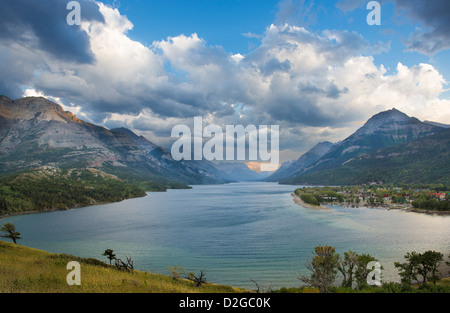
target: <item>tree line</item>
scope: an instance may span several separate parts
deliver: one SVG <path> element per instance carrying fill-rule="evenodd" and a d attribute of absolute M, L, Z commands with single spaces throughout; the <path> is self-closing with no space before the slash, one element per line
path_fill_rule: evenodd
<path fill-rule="evenodd" d="M 329 187 L 305 187 L 296 189 L 294 193 L 305 202 L 312 205 L 318 206 L 322 203 L 341 203 L 356 204 L 365 203 L 369 205 L 386 205 L 385 198 L 387 197 L 391 203 L 401 204 L 409 203 L 415 208 L 423 210 L 440 211 L 450 211 L 450 193 L 447 185 L 441 184 L 435 185 L 420 185 L 421 188 L 429 187 L 421 190 L 412 188 L 406 189 L 402 187 L 382 186 L 351 186 Z"/>
<path fill-rule="evenodd" d="M 404 262 L 395 262 L 394 266 L 398 269 L 401 280 L 400 284 L 391 282 L 386 284 L 383 282 L 381 276 L 377 284 L 369 284 L 373 270 L 368 264 L 379 262 L 377 259 L 369 254 L 358 254 L 352 251 L 345 252 L 343 258 L 337 253 L 334 247 L 330 246 L 318 246 L 314 250 L 312 259 L 305 265 L 311 275 L 302 275 L 298 278 L 306 285 L 302 288 L 311 288 L 321 293 L 353 291 L 353 290 L 377 292 L 414 292 L 412 284 L 418 284 L 419 290 L 435 290 L 439 291 L 450 292 L 450 287 L 436 287 L 436 283 L 441 280 L 442 276 L 439 269 L 440 265 L 444 262 L 444 254 L 430 250 L 423 253 L 409 252 L 404 256 Z M 341 285 L 337 287 L 335 284 L 340 273 Z M 450 266 L 450 261 L 445 263 Z M 382 267 L 379 268 L 381 274 Z M 434 286 L 430 288 L 430 283 Z"/>
<path fill-rule="evenodd" d="M 131 198 L 146 195 L 143 190 L 133 185 L 118 179 L 104 176 L 93 173 L 88 170 L 81 170 L 77 171 L 63 171 L 52 174 L 46 173 L 42 174 L 28 173 L 17 174 L 0 178 L 0 216 L 15 213 L 31 211 L 42 211 L 71 208 L 83 206 L 87 206 L 98 203 L 115 202 Z"/>

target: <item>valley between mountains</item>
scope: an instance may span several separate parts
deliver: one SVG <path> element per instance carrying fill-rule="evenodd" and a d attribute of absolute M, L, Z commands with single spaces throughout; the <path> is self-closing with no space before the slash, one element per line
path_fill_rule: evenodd
<path fill-rule="evenodd" d="M 71 113 L 63 110 L 61 106 L 42 97 L 30 97 L 14 100 L 0 95 L 0 216 L 29 212 L 38 212 L 120 201 L 128 198 L 144 196 L 146 191 L 163 191 L 174 188 L 187 188 L 191 185 L 218 184 L 241 181 L 266 181 L 300 185 L 336 185 L 381 184 L 450 183 L 450 128 L 446 125 L 421 121 L 394 109 L 377 114 L 352 135 L 338 143 L 324 142 L 317 145 L 298 159 L 281 165 L 280 169 L 274 173 L 259 173 L 251 170 L 243 163 L 215 163 L 207 161 L 175 161 L 167 150 L 125 128 L 109 129 L 83 121 Z"/>

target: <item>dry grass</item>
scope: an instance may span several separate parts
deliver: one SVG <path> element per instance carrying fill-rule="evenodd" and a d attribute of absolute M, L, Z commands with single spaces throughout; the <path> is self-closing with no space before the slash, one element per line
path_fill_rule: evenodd
<path fill-rule="evenodd" d="M 13 244 L 8 242 L 0 241 L 0 293 L 239 293 L 248 291 L 228 286 L 217 285 L 208 283 L 199 288 L 195 287 L 192 282 L 185 280 L 176 280 L 168 276 L 137 271 L 131 272 L 124 272 L 97 260 L 77 258 L 72 256 L 52 254 L 47 252 Z M 67 284 L 66 278 L 70 271 L 66 269 L 67 263 L 71 261 L 78 261 L 81 266 L 81 286 L 71 286 Z"/>

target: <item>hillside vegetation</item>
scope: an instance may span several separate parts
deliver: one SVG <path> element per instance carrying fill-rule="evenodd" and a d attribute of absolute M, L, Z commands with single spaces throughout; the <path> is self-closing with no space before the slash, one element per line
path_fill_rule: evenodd
<path fill-rule="evenodd" d="M 205 283 L 198 287 L 195 282 L 174 276 L 169 276 L 139 271 L 122 271 L 113 266 L 96 259 L 88 258 L 82 258 L 65 254 L 54 254 L 0 240 L 0 293 L 235 293 L 250 293 L 254 291 L 210 283 Z M 362 289 L 356 289 L 340 286 L 330 286 L 329 292 L 334 293 L 406 293 L 427 292 L 448 293 L 450 289 L 450 278 L 443 278 L 435 286 L 431 284 L 425 285 L 415 285 L 409 286 L 396 283 L 384 283 L 382 287 L 366 287 Z M 71 271 L 67 269 L 67 263 L 74 261 L 80 263 L 80 285 L 70 286 L 67 282 L 67 277 Z M 300 287 L 283 288 L 279 290 L 267 291 L 273 293 L 320 293 L 319 289 L 311 286 L 304 286 Z"/>
<path fill-rule="evenodd" d="M 418 184 L 422 183 L 434 184 L 439 183 L 450 184 L 450 129 L 434 135 L 429 136 L 407 143 L 385 148 L 368 153 L 355 158 L 338 167 L 310 173 L 306 173 L 300 176 L 284 180 L 280 183 L 289 184 L 332 185 L 358 185 L 371 183 L 412 184 Z"/>
<path fill-rule="evenodd" d="M 95 259 L 87 259 L 61 254 L 54 254 L 6 242 L 0 240 L 0 293 L 239 293 L 248 291 L 241 289 L 208 283 L 204 284 L 200 287 L 196 287 L 193 282 L 168 276 L 139 271 L 127 272 L 118 270 L 114 267 Z M 72 261 L 78 261 L 81 266 L 81 286 L 69 286 L 66 279 L 71 270 L 66 270 L 67 264 Z"/>
<path fill-rule="evenodd" d="M 69 170 L 63 170 L 56 168 L 44 167 L 30 171 L 26 171 L 0 177 L 0 216 L 30 212 L 41 212 L 87 206 L 103 203 L 121 201 L 126 199 L 145 196 L 144 190 L 135 186 L 116 177 L 98 170 L 91 169 Z"/>

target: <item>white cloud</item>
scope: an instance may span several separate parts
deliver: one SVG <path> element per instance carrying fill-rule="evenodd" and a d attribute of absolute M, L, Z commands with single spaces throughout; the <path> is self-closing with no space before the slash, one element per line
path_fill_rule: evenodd
<path fill-rule="evenodd" d="M 293 151 L 304 151 L 320 141 L 337 141 L 348 135 L 372 115 L 380 111 L 394 107 L 422 119 L 436 120 L 445 123 L 450 123 L 450 101 L 439 99 L 447 83 L 433 66 L 425 64 L 408 67 L 399 63 L 396 73 L 388 74 L 383 66 L 377 67 L 368 51 L 381 51 L 379 44 L 370 44 L 360 34 L 344 31 L 328 30 L 321 33 L 314 33 L 302 27 L 287 25 L 270 25 L 262 36 L 260 46 L 247 55 L 232 54 L 217 46 L 210 46 L 196 34 L 175 36 L 155 42 L 148 47 L 126 36 L 134 25 L 117 10 L 98 2 L 104 20 L 83 21 L 82 29 L 87 34 L 95 63 L 79 63 L 58 59 L 39 50 L 29 52 L 17 42 L 2 46 L 10 52 L 7 57 L 0 58 L 0 69 L 8 69 L 5 58 L 14 66 L 7 73 L 17 69 L 13 78 L 19 84 L 30 86 L 35 93 L 49 95 L 73 106 L 97 122 L 110 127 L 124 126 L 140 131 L 159 144 L 166 144 L 171 128 L 177 124 L 189 124 L 193 117 L 201 115 L 218 125 L 234 124 L 281 125 L 281 147 L 290 157 Z"/>

